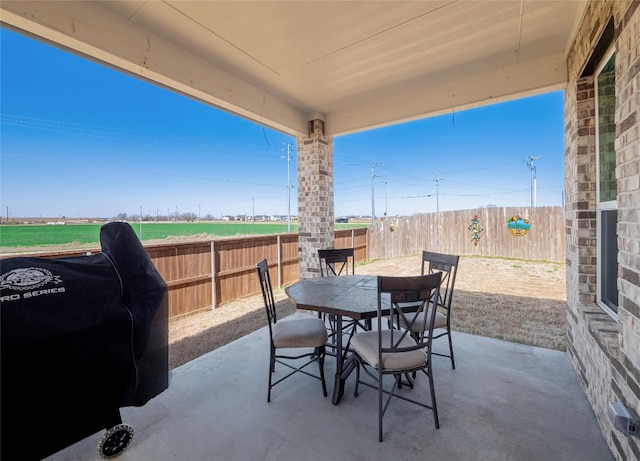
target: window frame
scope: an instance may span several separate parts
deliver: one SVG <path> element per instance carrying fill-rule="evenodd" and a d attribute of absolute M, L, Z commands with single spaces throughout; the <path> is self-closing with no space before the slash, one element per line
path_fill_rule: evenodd
<path fill-rule="evenodd" d="M 597 283 L 596 292 L 596 304 L 615 320 L 618 320 L 619 297 L 616 302 L 615 309 L 611 308 L 605 301 L 602 296 L 605 266 L 603 264 L 603 245 L 605 238 L 603 235 L 603 215 L 608 212 L 614 211 L 617 213 L 618 208 L 617 199 L 618 194 L 616 189 L 616 200 L 600 201 L 601 189 L 600 134 L 600 120 L 599 87 L 598 83 L 600 75 L 615 53 L 615 47 L 611 46 L 603 56 L 596 69 L 594 76 L 595 106 L 596 164 L 596 248 L 597 255 L 596 260 L 596 279 Z M 616 234 L 617 240 L 617 218 L 616 223 L 613 229 Z M 617 279 L 617 270 L 616 272 L 616 285 L 615 290 L 618 294 Z M 617 257 L 618 247 L 616 242 L 616 265 L 617 263 Z M 615 101 L 614 103 L 614 114 L 615 112 Z"/>

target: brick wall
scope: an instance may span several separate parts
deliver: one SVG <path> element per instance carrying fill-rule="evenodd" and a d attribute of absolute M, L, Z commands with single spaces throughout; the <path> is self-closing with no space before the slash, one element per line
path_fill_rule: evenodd
<path fill-rule="evenodd" d="M 616 175 L 618 179 L 618 205 L 619 277 L 620 303 L 622 308 L 620 314 L 621 333 L 625 340 L 620 344 L 625 358 L 638 367 L 640 363 L 640 134 L 640 4 L 637 0 L 627 12 L 620 11 L 620 33 L 617 40 L 617 56 L 619 57 L 616 70 L 618 77 L 617 91 L 618 105 L 616 139 L 616 150 L 617 156 Z M 640 376 L 636 367 L 635 383 L 640 382 Z"/>
<path fill-rule="evenodd" d="M 619 460 L 640 459 L 640 438 L 625 436 L 611 426 L 607 414 L 608 402 L 620 400 L 639 415 L 640 411 L 640 211 L 640 93 L 640 1 L 590 1 L 568 56 L 569 79 L 565 96 L 565 140 L 567 283 L 568 354 L 578 374 L 614 456 Z M 618 217 L 617 233 L 618 243 L 618 275 L 619 307 L 617 319 L 608 315 L 596 303 L 597 276 L 596 179 L 596 150 L 594 77 L 588 64 L 611 17 L 614 24 L 613 40 L 616 54 L 615 80 L 616 84 L 615 140 Z"/>

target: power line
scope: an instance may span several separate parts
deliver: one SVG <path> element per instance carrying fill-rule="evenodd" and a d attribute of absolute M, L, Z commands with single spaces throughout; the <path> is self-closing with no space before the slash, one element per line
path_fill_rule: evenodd
<path fill-rule="evenodd" d="M 495 168 L 520 163 L 520 161 L 511 161 L 513 162 L 508 162 L 493 164 L 489 164 L 468 169 L 463 170 L 459 170 L 451 172 L 446 172 L 447 175 L 452 175 L 469 172 Z"/>
<path fill-rule="evenodd" d="M 66 164 L 99 169 L 126 172 L 140 174 L 162 176 L 179 178 L 195 180 L 243 184 L 272 187 L 286 187 L 279 184 L 274 184 L 228 179 L 214 178 L 199 176 L 184 175 L 172 173 L 159 172 L 122 168 L 118 167 L 65 161 L 56 159 L 27 157 L 23 155 L 14 155 L 2 153 L 0 157 L 4 157 L 17 158 L 27 160 L 37 160 L 39 163 L 44 161 L 59 164 Z"/>
<path fill-rule="evenodd" d="M 159 142 L 165 144 L 169 142 L 174 142 L 192 151 L 214 153 L 225 155 L 258 157 L 263 158 L 272 158 L 277 153 L 277 149 L 261 147 L 251 147 L 249 149 L 269 152 L 269 154 L 253 154 L 229 150 L 211 148 L 206 145 L 213 143 L 223 144 L 231 142 L 237 145 L 237 140 L 231 139 L 210 139 L 180 134 L 164 133 L 160 135 L 156 133 L 147 133 L 139 131 L 131 132 L 127 130 L 118 128 L 107 128 L 64 121 L 0 114 L 0 124 L 28 129 L 32 129 L 70 135 L 82 136 L 97 139 L 116 141 L 128 141 L 135 140 L 145 142 Z"/>

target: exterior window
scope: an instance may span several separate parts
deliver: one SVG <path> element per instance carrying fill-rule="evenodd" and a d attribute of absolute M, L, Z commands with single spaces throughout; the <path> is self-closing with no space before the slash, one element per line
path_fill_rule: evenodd
<path fill-rule="evenodd" d="M 616 229 L 617 223 L 617 195 L 615 137 L 616 132 L 615 117 L 615 54 L 611 53 L 605 57 L 603 64 L 598 70 L 596 82 L 597 132 L 597 186 L 598 254 L 598 280 L 597 303 L 616 318 L 618 305 L 617 274 L 618 270 L 617 257 L 618 250 Z"/>

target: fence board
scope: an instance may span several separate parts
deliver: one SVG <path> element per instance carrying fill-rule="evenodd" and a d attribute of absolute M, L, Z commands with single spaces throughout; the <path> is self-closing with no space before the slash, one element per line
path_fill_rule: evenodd
<path fill-rule="evenodd" d="M 150 258 L 168 285 L 169 314 L 170 318 L 183 315 L 205 309 L 212 304 L 212 294 L 210 242 L 191 242 L 183 245 L 167 244 L 144 247 Z"/>

